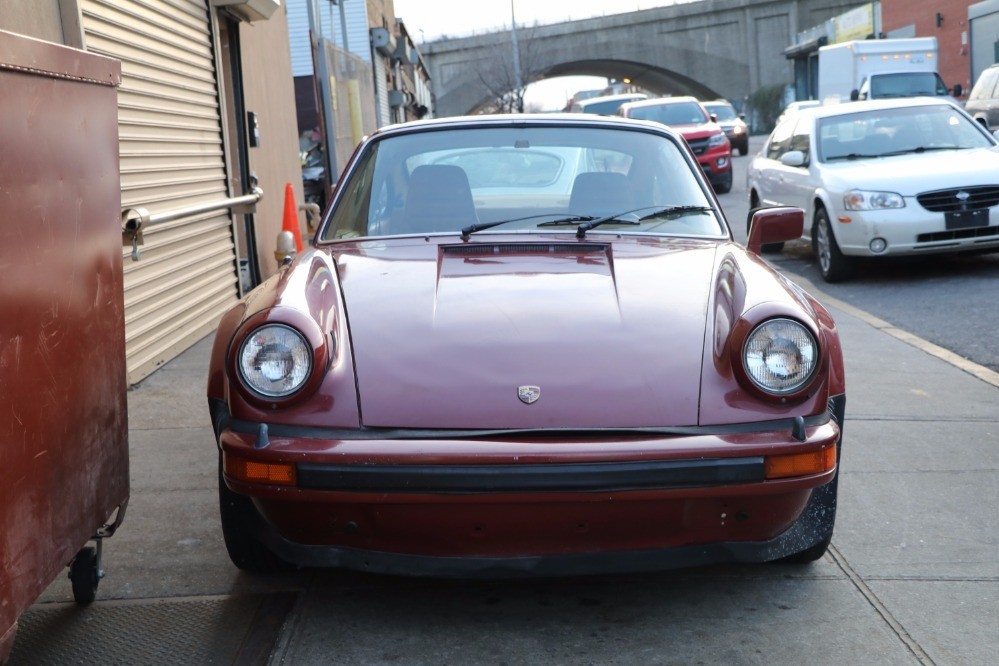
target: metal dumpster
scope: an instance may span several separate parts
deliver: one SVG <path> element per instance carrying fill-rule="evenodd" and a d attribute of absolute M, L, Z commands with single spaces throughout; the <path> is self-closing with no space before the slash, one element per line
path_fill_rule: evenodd
<path fill-rule="evenodd" d="M 116 60 L 0 31 L 0 472 L 0 663 L 10 654 L 19 616 L 69 564 L 74 597 L 83 604 L 93 599 L 99 579 L 100 539 L 113 533 L 123 516 L 129 493 L 119 168 L 116 98 L 121 66 Z M 98 548 L 84 547 L 94 539 Z"/>

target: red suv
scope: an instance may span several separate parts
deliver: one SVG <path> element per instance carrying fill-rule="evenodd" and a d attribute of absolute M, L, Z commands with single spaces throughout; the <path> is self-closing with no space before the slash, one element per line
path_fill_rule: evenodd
<path fill-rule="evenodd" d="M 731 190 L 733 179 L 730 142 L 721 127 L 713 120 L 699 101 L 693 97 L 667 97 L 627 103 L 618 108 L 617 116 L 654 121 L 667 125 L 682 134 L 696 156 L 699 163 L 717 193 L 726 193 Z"/>

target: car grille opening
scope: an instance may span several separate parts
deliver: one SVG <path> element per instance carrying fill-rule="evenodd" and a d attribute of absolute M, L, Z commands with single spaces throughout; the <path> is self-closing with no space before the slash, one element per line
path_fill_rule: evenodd
<path fill-rule="evenodd" d="M 983 227 L 926 233 L 917 235 L 916 242 L 921 243 L 962 240 L 973 238 L 989 238 L 994 237 L 999 238 L 999 226 L 993 226 L 989 227 Z"/>
<path fill-rule="evenodd" d="M 688 140 L 687 142 L 691 149 L 695 155 L 701 155 L 705 153 L 708 147 L 709 139 L 705 137 L 704 139 Z"/>
<path fill-rule="evenodd" d="M 990 185 L 950 189 L 927 192 L 917 195 L 917 200 L 925 209 L 935 212 L 950 212 L 979 210 L 999 205 L 999 185 Z"/>
<path fill-rule="evenodd" d="M 445 246 L 441 249 L 444 255 L 463 256 L 473 256 L 507 254 L 570 254 L 574 255 L 592 253 L 601 253 L 606 252 L 608 246 L 604 244 L 586 243 L 505 243 L 501 244 L 487 243 L 472 243 L 467 245 L 455 246 Z"/>

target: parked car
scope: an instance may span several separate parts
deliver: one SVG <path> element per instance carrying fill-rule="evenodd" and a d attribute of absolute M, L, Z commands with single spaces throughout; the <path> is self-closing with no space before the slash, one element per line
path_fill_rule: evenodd
<path fill-rule="evenodd" d="M 749 145 L 749 134 L 748 127 L 745 121 L 745 114 L 737 113 L 731 103 L 725 100 L 717 100 L 715 101 L 706 101 L 702 103 L 704 107 L 725 133 L 733 149 L 737 149 L 740 155 L 748 155 Z"/>
<path fill-rule="evenodd" d="M 761 244 L 798 238 L 804 221 L 800 209 L 772 209 L 756 214 L 746 249 L 735 244 L 721 207 L 681 135 L 657 123 L 569 114 L 438 119 L 385 127 L 363 140 L 344 172 L 314 245 L 223 315 L 213 345 L 207 395 L 218 446 L 221 523 L 229 556 L 243 570 L 269 571 L 293 564 L 404 574 L 471 576 L 552 575 L 661 569 L 716 562 L 811 561 L 823 555 L 833 532 L 845 391 L 840 341 L 829 313 L 759 257 Z M 561 171 L 578 168 L 569 193 L 561 194 Z"/>
<path fill-rule="evenodd" d="M 818 100 L 801 100 L 799 101 L 792 102 L 785 107 L 775 122 L 775 127 L 788 117 L 796 113 L 801 110 L 818 107 L 822 103 Z"/>
<path fill-rule="evenodd" d="M 614 115 L 620 106 L 624 103 L 647 99 L 647 95 L 640 93 L 623 93 L 619 94 L 609 95 L 580 100 L 573 103 L 571 111 L 577 113 L 586 113 L 610 116 Z"/>
<path fill-rule="evenodd" d="M 726 193 L 731 190 L 733 178 L 731 160 L 731 145 L 721 127 L 713 121 L 703 105 L 693 97 L 681 96 L 632 102 L 622 105 L 617 112 L 618 116 L 652 121 L 667 125 L 679 132 L 690 146 L 717 193 Z"/>
<path fill-rule="evenodd" d="M 804 110 L 778 125 L 748 169 L 748 188 L 751 207 L 796 205 L 806 210 L 806 234 L 811 238 L 823 278 L 831 283 L 851 277 L 857 258 L 999 249 L 999 151 L 996 139 L 953 102 L 931 98 L 905 98 L 840 104 Z"/>
<path fill-rule="evenodd" d="M 999 129 L 999 64 L 994 64 L 983 71 L 973 87 L 965 105 L 965 110 L 976 120 L 989 129 L 994 130 Z"/>

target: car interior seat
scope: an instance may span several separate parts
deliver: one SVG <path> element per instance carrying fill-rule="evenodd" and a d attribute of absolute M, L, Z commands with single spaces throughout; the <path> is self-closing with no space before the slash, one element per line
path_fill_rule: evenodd
<path fill-rule="evenodd" d="M 452 231 L 478 222 L 467 175 L 462 168 L 452 165 L 422 165 L 415 168 L 410 177 L 402 224 L 397 233 L 419 233 L 439 231 Z"/>
<path fill-rule="evenodd" d="M 569 202 L 569 214 L 602 216 L 626 212 L 635 208 L 635 197 L 631 183 L 625 174 L 614 172 L 585 172 L 577 175 L 574 180 Z"/>

